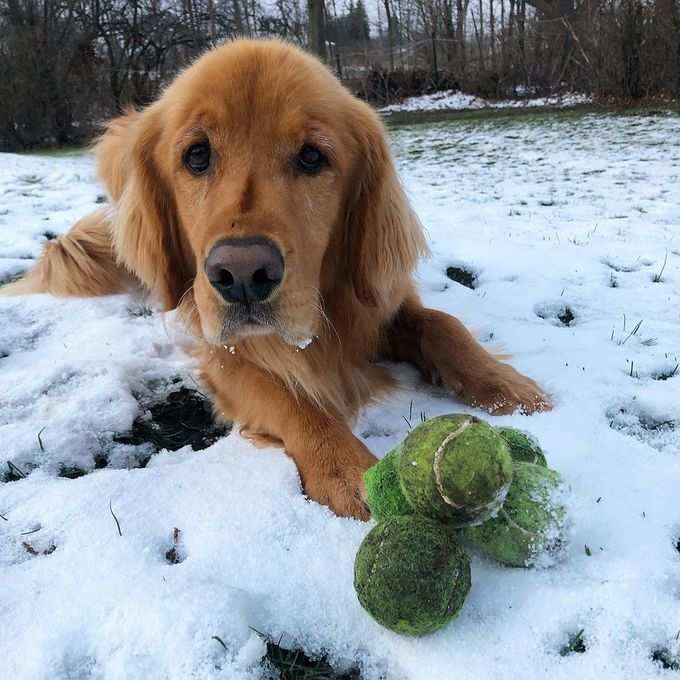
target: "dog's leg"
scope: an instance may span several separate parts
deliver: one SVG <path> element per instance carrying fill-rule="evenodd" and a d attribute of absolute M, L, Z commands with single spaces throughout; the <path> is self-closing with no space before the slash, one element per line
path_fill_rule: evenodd
<path fill-rule="evenodd" d="M 337 515 L 367 520 L 369 515 L 364 498 L 363 473 L 377 461 L 361 441 L 355 437 L 343 418 L 325 412 L 300 395 L 296 397 L 276 378 L 251 364 L 233 362 L 226 373 L 218 375 L 219 365 L 230 361 L 227 357 L 215 363 L 214 356 L 211 365 L 204 364 L 204 379 L 215 389 L 217 412 L 239 423 L 245 436 L 251 436 L 255 431 L 261 444 L 263 435 L 271 443 L 278 441 L 295 461 L 306 493 L 312 499 L 331 508 Z"/>
<path fill-rule="evenodd" d="M 127 292 L 134 286 L 133 277 L 115 260 L 106 208 L 92 213 L 75 224 L 70 231 L 45 245 L 44 251 L 33 269 L 17 281 L 0 288 L 0 296 L 46 293 L 61 296 L 90 297 Z"/>
<path fill-rule="evenodd" d="M 469 404 L 483 408 L 496 415 L 507 414 L 519 409 L 527 414 L 551 408 L 550 399 L 534 381 L 520 373 L 485 350 L 458 319 L 440 311 L 424 308 L 415 295 L 407 298 L 394 318 L 387 327 L 384 342 L 384 357 L 391 360 L 411 362 L 419 368 L 425 379 L 435 384 L 442 384 L 458 395 Z"/>

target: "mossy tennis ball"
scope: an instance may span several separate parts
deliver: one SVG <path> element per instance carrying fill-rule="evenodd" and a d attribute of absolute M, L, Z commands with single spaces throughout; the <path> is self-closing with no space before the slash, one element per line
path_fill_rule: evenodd
<path fill-rule="evenodd" d="M 538 442 L 535 437 L 528 433 L 511 427 L 497 427 L 496 430 L 504 440 L 508 446 L 513 461 L 528 462 L 547 467 L 547 462 L 544 454 Z"/>
<path fill-rule="evenodd" d="M 369 508 L 373 519 L 380 520 L 394 516 L 412 514 L 413 510 L 402 492 L 398 469 L 399 465 L 399 458 L 403 444 L 393 450 L 364 473 L 364 481 Z"/>
<path fill-rule="evenodd" d="M 535 565 L 541 557 L 554 558 L 565 541 L 566 508 L 560 503 L 561 478 L 556 472 L 548 468 L 528 463 L 517 462 L 514 466 L 514 478 L 504 504 L 497 516 L 481 525 L 464 529 L 461 534 L 484 554 L 508 566 L 525 567 Z"/>
<path fill-rule="evenodd" d="M 425 517 L 410 515 L 390 518 L 374 527 L 364 539 L 355 558 L 354 584 L 360 603 L 376 621 L 395 632 L 418 636 L 434 632 L 448 623 L 460 610 L 470 589 L 471 581 L 469 560 L 451 528 Z"/>
<path fill-rule="evenodd" d="M 403 492 L 415 512 L 459 527 L 483 522 L 497 512 L 504 500 L 509 488 L 513 472 L 512 460 L 505 441 L 490 425 L 472 416 L 452 414 L 429 419 L 409 433 L 403 444 L 399 464 L 399 473 Z"/>

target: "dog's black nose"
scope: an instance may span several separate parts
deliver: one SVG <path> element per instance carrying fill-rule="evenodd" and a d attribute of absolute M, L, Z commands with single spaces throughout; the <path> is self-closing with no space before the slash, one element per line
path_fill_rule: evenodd
<path fill-rule="evenodd" d="M 263 237 L 226 238 L 215 244 L 206 258 L 205 269 L 209 281 L 225 300 L 230 303 L 244 303 L 265 301 L 282 281 L 284 270 L 284 260 L 278 248 L 269 240 Z"/>

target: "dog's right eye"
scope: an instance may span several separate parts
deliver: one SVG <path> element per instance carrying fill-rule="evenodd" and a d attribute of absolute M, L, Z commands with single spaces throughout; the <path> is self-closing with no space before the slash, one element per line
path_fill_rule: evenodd
<path fill-rule="evenodd" d="M 211 150 L 208 141 L 191 145 L 186 151 L 184 155 L 184 163 L 191 173 L 195 175 L 200 175 L 206 172 L 210 166 Z"/>

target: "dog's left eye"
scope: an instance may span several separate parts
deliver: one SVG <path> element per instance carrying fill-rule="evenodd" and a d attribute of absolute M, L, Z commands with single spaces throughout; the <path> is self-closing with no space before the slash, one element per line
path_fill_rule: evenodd
<path fill-rule="evenodd" d="M 187 149 L 184 155 L 184 164 L 189 169 L 192 174 L 199 175 L 205 173 L 208 169 L 210 165 L 211 151 L 209 143 L 207 141 L 194 144 Z"/>
<path fill-rule="evenodd" d="M 312 145 L 304 145 L 297 154 L 297 166 L 299 170 L 306 174 L 313 175 L 318 174 L 328 162 L 326 156 L 316 147 Z"/>

